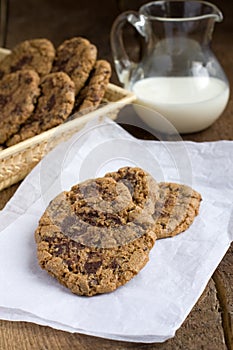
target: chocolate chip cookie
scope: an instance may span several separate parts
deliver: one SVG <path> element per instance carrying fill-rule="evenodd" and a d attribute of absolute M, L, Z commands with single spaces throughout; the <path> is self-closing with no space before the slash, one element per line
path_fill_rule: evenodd
<path fill-rule="evenodd" d="M 157 238 L 165 238 L 174 236 L 188 229 L 198 214 L 201 200 L 201 195 L 190 187 L 189 186 L 173 183 L 168 183 L 162 182 L 158 184 L 158 189 L 156 192 L 157 195 L 154 207 L 152 216 L 154 221 L 154 225 L 153 230 L 155 231 Z M 123 168 L 116 172 L 110 173 L 105 176 L 112 177 L 117 180 L 120 173 L 124 172 L 127 168 Z M 125 178 L 125 175 L 122 177 Z"/>
<path fill-rule="evenodd" d="M 38 99 L 37 105 L 34 111 L 24 124 L 21 127 L 17 133 L 6 141 L 7 146 L 11 146 L 24 140 L 39 134 L 64 122 L 70 114 L 73 108 L 75 99 L 75 90 L 73 82 L 68 75 L 62 72 L 51 73 L 43 78 L 40 83 L 41 95 Z"/>
<path fill-rule="evenodd" d="M 123 285 L 136 275 L 145 265 L 149 258 L 149 253 L 155 242 L 156 235 L 152 228 L 154 222 L 152 216 L 158 189 L 157 185 L 150 175 L 138 168 L 123 168 L 111 176 L 87 181 L 72 187 L 71 191 L 60 193 L 50 204 L 41 218 L 35 234 L 37 245 L 39 264 L 60 282 L 71 290 L 74 294 L 91 296 L 96 294 L 110 292 Z"/>
<path fill-rule="evenodd" d="M 95 46 L 91 44 L 88 40 L 81 37 L 75 37 L 65 41 L 58 47 L 56 51 L 56 55 L 53 67 L 53 72 L 57 72 L 62 71 L 68 74 L 75 83 L 75 94 L 78 94 L 88 78 L 90 73 L 93 68 L 96 61 L 97 54 L 97 50 Z"/>
<path fill-rule="evenodd" d="M 188 186 L 174 183 L 159 183 L 159 196 L 157 202 L 156 200 L 155 209 L 153 214 L 153 218 L 155 222 L 154 230 L 158 239 L 163 238 L 174 236 L 184 231 L 189 228 L 193 221 L 196 215 L 198 215 L 201 199 L 201 195 L 197 192 Z"/>
<path fill-rule="evenodd" d="M 24 69 L 31 69 L 37 72 L 40 77 L 41 77 L 47 74 L 51 71 L 52 65 L 55 55 L 55 49 L 53 45 L 49 40 L 45 39 L 34 39 L 28 40 L 22 42 L 15 47 L 10 54 L 0 61 L 0 79 L 6 74 L 18 71 Z"/>
<path fill-rule="evenodd" d="M 80 92 L 76 99 L 74 112 L 78 112 L 84 111 L 88 112 L 93 110 L 97 108 L 101 102 L 103 98 L 109 82 L 111 75 L 111 65 L 105 60 L 97 60 L 93 69 L 89 77 L 87 82 L 84 87 Z"/>
<path fill-rule="evenodd" d="M 19 130 L 20 126 L 29 118 L 32 113 L 34 109 L 37 98 L 40 92 L 38 85 L 40 80 L 38 75 L 35 71 L 31 70 L 22 70 L 17 72 L 5 75 L 3 79 L 0 82 L 0 111 L 1 109 L 0 118 L 0 144 L 4 143 L 6 140 Z"/>

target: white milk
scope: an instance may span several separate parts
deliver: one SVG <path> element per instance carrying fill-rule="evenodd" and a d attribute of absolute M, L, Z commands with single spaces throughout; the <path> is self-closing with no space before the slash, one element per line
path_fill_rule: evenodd
<path fill-rule="evenodd" d="M 185 133 L 199 131 L 211 125 L 222 113 L 227 103 L 229 96 L 229 88 L 225 82 L 219 79 L 210 77 L 155 77 L 141 80 L 135 83 L 133 87 L 133 91 L 137 97 L 137 102 L 142 105 L 153 109 L 160 113 L 170 121 L 180 133 Z M 147 114 L 142 112 L 140 108 L 137 111 L 141 118 L 151 127 L 156 129 L 157 122 L 156 117 L 152 119 L 151 114 L 147 119 Z"/>

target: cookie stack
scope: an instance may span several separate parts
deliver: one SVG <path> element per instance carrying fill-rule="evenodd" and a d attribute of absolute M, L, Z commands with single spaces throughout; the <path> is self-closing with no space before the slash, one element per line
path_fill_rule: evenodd
<path fill-rule="evenodd" d="M 86 39 L 80 37 L 76 37 L 65 41 L 55 50 L 53 45 L 48 39 L 36 39 L 24 41 L 15 47 L 10 54 L 5 57 L 0 63 L 0 147 L 7 147 L 39 134 L 62 123 L 72 114 L 77 112 L 81 115 L 97 108 L 101 101 L 104 95 L 111 76 L 111 66 L 106 60 L 97 60 L 97 48 Z"/>
<path fill-rule="evenodd" d="M 149 254 L 154 245 L 156 239 L 173 236 L 184 231 L 190 226 L 198 212 L 201 199 L 201 195 L 187 186 L 169 183 L 158 183 L 146 172 L 139 168 L 124 167 L 115 172 L 109 173 L 102 178 L 88 180 L 72 187 L 70 191 L 60 193 L 50 204 L 41 218 L 35 234 L 39 263 L 41 267 L 76 294 L 89 296 L 110 292 L 123 285 L 131 279 L 145 266 L 149 259 Z"/>

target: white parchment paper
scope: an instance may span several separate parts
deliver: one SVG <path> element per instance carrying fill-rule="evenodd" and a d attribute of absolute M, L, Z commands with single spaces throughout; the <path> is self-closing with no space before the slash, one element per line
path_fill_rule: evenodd
<path fill-rule="evenodd" d="M 97 119 L 87 125 L 85 129 L 73 136 L 68 142 L 61 144 L 44 158 L 25 180 L 0 214 L 0 318 L 8 320 L 27 321 L 49 326 L 71 332 L 77 332 L 114 339 L 141 342 L 162 342 L 174 335 L 200 296 L 214 271 L 226 252 L 233 238 L 233 209 L 232 205 L 233 191 L 233 142 L 227 141 L 204 143 L 182 142 L 178 143 L 170 142 L 140 141 L 135 139 L 112 121 L 105 119 Z M 179 182 L 189 185 L 202 194 L 202 201 L 199 215 L 187 231 L 175 237 L 157 241 L 150 255 L 150 261 L 140 273 L 128 283 L 114 292 L 89 298 L 74 295 L 39 267 L 37 262 L 34 232 L 40 217 L 51 199 L 63 190 L 84 179 L 103 175 L 106 171 L 115 170 L 124 165 L 139 166 L 150 172 L 159 181 Z"/>

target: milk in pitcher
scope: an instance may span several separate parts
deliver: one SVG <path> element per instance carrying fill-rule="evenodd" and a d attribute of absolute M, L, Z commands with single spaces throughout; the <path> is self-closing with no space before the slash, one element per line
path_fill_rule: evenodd
<path fill-rule="evenodd" d="M 140 80 L 135 83 L 133 87 L 133 91 L 137 97 L 137 103 L 150 108 L 160 113 L 171 122 L 180 133 L 195 132 L 206 128 L 214 122 L 221 114 L 226 106 L 229 96 L 229 87 L 224 81 L 213 77 L 205 77 L 153 77 Z M 152 118 L 146 119 L 146 114 L 142 113 L 142 109 L 138 109 L 140 115 L 145 122 L 151 127 L 156 129 L 157 120 Z"/>

